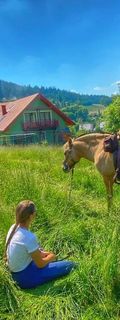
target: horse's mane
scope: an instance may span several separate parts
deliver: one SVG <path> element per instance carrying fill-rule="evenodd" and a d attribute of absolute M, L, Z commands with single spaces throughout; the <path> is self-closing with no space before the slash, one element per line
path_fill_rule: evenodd
<path fill-rule="evenodd" d="M 86 138 L 92 139 L 90 138 L 97 139 L 102 139 L 110 135 L 111 133 L 106 132 L 102 132 L 98 133 L 93 132 L 91 133 L 83 134 L 76 138 L 75 138 L 74 142 L 75 141 L 83 140 L 84 138 L 88 139 Z"/>

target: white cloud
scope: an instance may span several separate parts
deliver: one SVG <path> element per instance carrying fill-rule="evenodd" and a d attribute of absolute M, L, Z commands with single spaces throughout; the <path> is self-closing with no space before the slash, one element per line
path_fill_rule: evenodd
<path fill-rule="evenodd" d="M 114 95 L 118 95 L 118 92 L 114 91 L 116 92 L 111 93 Z"/>
<path fill-rule="evenodd" d="M 111 84 L 111 86 L 115 86 L 118 85 L 116 86 L 120 85 L 120 80 L 117 81 Z"/>
<path fill-rule="evenodd" d="M 78 94 L 81 94 L 79 92 L 73 89 L 71 89 L 70 92 Z"/>
<path fill-rule="evenodd" d="M 97 86 L 92 89 L 96 91 L 101 91 L 105 89 L 105 88 L 98 86 Z"/>

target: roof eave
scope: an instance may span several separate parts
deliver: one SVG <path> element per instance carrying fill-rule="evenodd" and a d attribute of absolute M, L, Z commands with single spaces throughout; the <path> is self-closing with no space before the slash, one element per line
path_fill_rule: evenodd
<path fill-rule="evenodd" d="M 41 100 L 45 103 L 58 114 L 60 115 L 58 116 L 61 116 L 68 125 L 75 125 L 75 123 L 68 117 L 55 105 L 45 97 L 41 94 L 39 94 L 39 96 L 40 100 Z"/>

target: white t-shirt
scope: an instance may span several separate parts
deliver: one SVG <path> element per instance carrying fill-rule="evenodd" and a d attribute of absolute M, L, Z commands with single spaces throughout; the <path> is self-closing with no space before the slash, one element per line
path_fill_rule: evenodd
<path fill-rule="evenodd" d="M 25 228 L 18 226 L 8 246 L 7 251 L 7 257 L 8 265 L 9 269 L 13 272 L 18 272 L 23 270 L 29 265 L 32 260 L 30 253 L 34 252 L 36 250 L 40 247 L 38 243 L 35 235 L 31 232 Z M 11 232 L 13 229 L 14 225 L 12 225 L 9 230 L 7 235 L 6 242 Z"/>

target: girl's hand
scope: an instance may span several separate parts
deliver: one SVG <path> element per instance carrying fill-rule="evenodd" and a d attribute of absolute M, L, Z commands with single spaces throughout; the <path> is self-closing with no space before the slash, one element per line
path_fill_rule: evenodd
<path fill-rule="evenodd" d="M 41 255 L 43 258 L 48 256 L 50 253 L 50 252 L 39 249 L 41 253 Z"/>
<path fill-rule="evenodd" d="M 48 257 L 50 254 L 51 258 L 53 254 L 53 258 L 55 259 L 54 262 L 56 259 L 56 257 L 54 253 L 46 251 L 40 250 L 41 256 L 43 258 Z"/>
<path fill-rule="evenodd" d="M 50 262 L 56 261 L 56 255 L 54 253 L 50 252 L 43 252 L 39 250 L 41 249 L 39 249 L 35 250 L 35 251 L 31 253 L 32 260 L 34 261 L 38 268 L 42 268 L 44 267 Z"/>
<path fill-rule="evenodd" d="M 57 259 L 56 255 L 52 252 L 48 252 L 50 253 L 47 253 L 47 257 L 51 258 L 50 259 L 50 261 L 56 261 Z"/>

